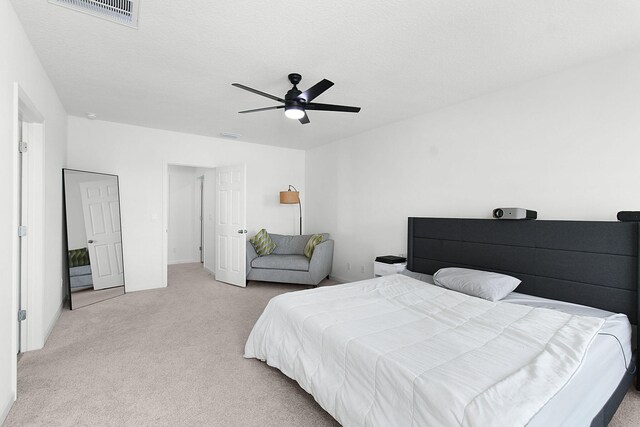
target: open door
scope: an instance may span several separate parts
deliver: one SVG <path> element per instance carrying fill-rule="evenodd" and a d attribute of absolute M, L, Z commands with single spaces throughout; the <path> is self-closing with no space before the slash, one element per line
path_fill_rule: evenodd
<path fill-rule="evenodd" d="M 81 194 L 87 240 L 87 246 L 90 262 L 94 290 L 104 289 L 124 285 L 124 276 L 122 252 L 122 242 L 120 228 L 120 211 L 117 178 L 113 176 L 113 180 L 92 181 L 80 183 Z"/>
<path fill-rule="evenodd" d="M 216 215 L 215 238 L 216 244 L 215 255 L 216 259 L 215 272 L 216 280 L 242 287 L 246 287 L 246 165 L 223 167 L 216 168 Z"/>

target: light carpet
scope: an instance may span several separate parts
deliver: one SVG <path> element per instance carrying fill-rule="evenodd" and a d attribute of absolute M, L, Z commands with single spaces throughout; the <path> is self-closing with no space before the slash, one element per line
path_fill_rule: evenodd
<path fill-rule="evenodd" d="M 169 288 L 132 293 L 73 311 L 63 313 L 43 350 L 25 353 L 18 364 L 18 398 L 5 422 L 5 426 L 172 426 L 195 425 L 220 426 L 339 426 L 317 403 L 293 381 L 264 363 L 242 358 L 245 340 L 269 299 L 278 294 L 307 288 L 303 286 L 252 282 L 244 289 L 216 282 L 197 264 L 183 264 L 169 267 Z M 630 390 L 610 426 L 636 426 L 640 424 L 640 393 Z"/>

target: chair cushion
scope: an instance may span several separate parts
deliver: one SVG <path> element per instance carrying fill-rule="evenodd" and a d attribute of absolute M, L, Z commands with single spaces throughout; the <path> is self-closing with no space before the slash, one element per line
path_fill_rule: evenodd
<path fill-rule="evenodd" d="M 261 229 L 256 235 L 249 240 L 256 252 L 259 257 L 268 255 L 272 253 L 276 247 L 276 245 L 271 238 L 265 229 Z"/>
<path fill-rule="evenodd" d="M 285 255 L 304 255 L 304 250 L 307 243 L 312 236 L 313 235 L 286 235 L 270 234 L 271 237 L 276 245 L 276 247 L 272 254 Z M 329 235 L 323 232 L 323 240 L 328 240 Z"/>
<path fill-rule="evenodd" d="M 272 254 L 267 256 L 255 258 L 251 263 L 252 268 L 275 269 L 282 270 L 309 271 L 309 260 L 303 255 L 278 255 Z"/>
<path fill-rule="evenodd" d="M 315 247 L 323 241 L 323 235 L 321 234 L 314 234 L 314 235 L 310 237 L 305 247 L 304 251 L 304 255 L 309 259 L 311 259 L 314 251 Z"/>

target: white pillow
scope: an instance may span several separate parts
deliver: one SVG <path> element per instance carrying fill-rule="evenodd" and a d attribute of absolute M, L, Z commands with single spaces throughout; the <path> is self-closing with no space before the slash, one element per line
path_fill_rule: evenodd
<path fill-rule="evenodd" d="M 510 276 L 496 273 L 469 269 L 452 267 L 439 269 L 433 276 L 435 284 L 449 289 L 494 302 L 500 300 L 516 289 L 521 282 L 521 280 Z"/>

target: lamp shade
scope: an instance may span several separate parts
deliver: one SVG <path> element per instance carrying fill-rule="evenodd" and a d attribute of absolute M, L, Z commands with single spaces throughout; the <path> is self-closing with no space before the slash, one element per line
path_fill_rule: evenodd
<path fill-rule="evenodd" d="M 280 194 L 280 203 L 283 204 L 297 204 L 300 202 L 299 193 L 298 191 L 292 191 L 288 190 L 290 191 L 281 191 Z"/>

